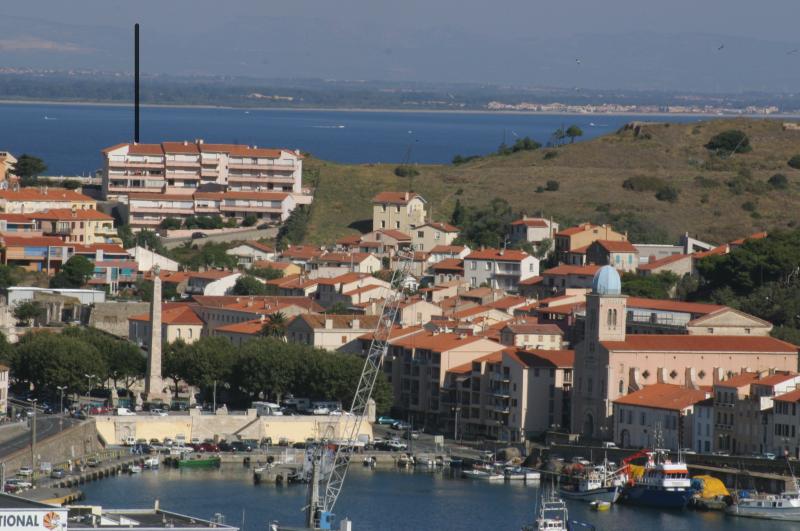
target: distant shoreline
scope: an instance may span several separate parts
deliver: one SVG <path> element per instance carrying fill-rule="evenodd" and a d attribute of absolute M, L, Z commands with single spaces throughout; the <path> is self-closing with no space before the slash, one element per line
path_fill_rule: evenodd
<path fill-rule="evenodd" d="M 224 105 L 198 104 L 155 104 L 149 103 L 140 105 L 144 108 L 203 109 L 214 110 L 233 110 L 266 112 L 273 111 L 316 112 L 397 113 L 475 114 L 492 115 L 572 116 L 585 116 L 589 117 L 616 116 L 690 117 L 713 119 L 758 118 L 768 119 L 787 118 L 800 118 L 800 114 L 789 114 L 777 113 L 768 115 L 760 114 L 716 114 L 694 113 L 636 112 L 611 112 L 607 113 L 577 112 L 545 112 L 514 110 L 448 109 L 407 109 L 385 108 L 357 108 L 343 107 L 339 108 L 319 107 L 243 107 Z M 78 101 L 48 100 L 26 100 L 0 99 L 0 105 L 46 105 L 69 106 L 116 107 L 133 108 L 133 103 Z"/>

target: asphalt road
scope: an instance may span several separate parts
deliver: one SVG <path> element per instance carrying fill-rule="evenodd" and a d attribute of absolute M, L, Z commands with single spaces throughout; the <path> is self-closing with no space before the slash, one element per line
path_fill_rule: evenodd
<path fill-rule="evenodd" d="M 37 417 L 37 442 L 44 440 L 60 432 L 61 430 L 60 415 L 41 415 Z M 18 433 L 3 441 L 0 445 L 0 458 L 27 447 L 31 441 L 31 434 L 28 428 L 22 433 Z M 69 417 L 63 418 L 63 427 L 64 429 L 74 426 L 82 421 Z"/>
<path fill-rule="evenodd" d="M 375 424 L 373 427 L 373 433 L 375 437 L 381 437 L 385 439 L 390 439 L 393 437 L 398 437 L 408 445 L 407 453 L 435 453 L 437 449 L 435 444 L 433 435 L 421 432 L 418 439 L 409 440 L 405 438 L 405 432 L 391 429 L 389 426 Z M 473 448 L 463 446 L 450 439 L 445 438 L 444 444 L 447 452 L 466 457 L 478 458 L 481 454 L 481 452 Z"/>
<path fill-rule="evenodd" d="M 162 242 L 166 248 L 170 249 L 178 247 L 182 245 L 187 241 L 191 241 L 201 246 L 209 242 L 224 242 L 244 240 L 256 240 L 262 238 L 274 238 L 277 234 L 278 228 L 270 228 L 261 230 L 255 229 L 246 231 L 242 231 L 225 234 L 210 235 L 205 238 L 200 238 L 193 240 L 190 238 L 162 238 Z M 202 232 L 201 229 L 196 232 Z"/>

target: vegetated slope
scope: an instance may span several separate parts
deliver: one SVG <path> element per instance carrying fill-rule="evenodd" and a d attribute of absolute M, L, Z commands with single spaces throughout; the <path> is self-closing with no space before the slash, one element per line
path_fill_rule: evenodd
<path fill-rule="evenodd" d="M 507 200 L 518 212 L 551 216 L 564 225 L 583 221 L 610 222 L 630 232 L 633 240 L 673 240 L 685 232 L 718 243 L 762 230 L 792 227 L 796 223 L 800 201 L 800 170 L 789 167 L 786 161 L 800 152 L 800 131 L 783 130 L 781 120 L 743 119 L 700 121 L 690 124 L 644 123 L 588 141 L 558 147 L 483 157 L 461 165 L 418 165 L 419 175 L 410 180 L 393 175 L 396 164 L 343 165 L 308 158 L 307 167 L 319 172 L 309 234 L 310 243 L 332 243 L 336 238 L 371 228 L 371 199 L 378 191 L 412 189 L 427 198 L 434 220 L 447 220 L 458 197 L 466 207 L 485 204 L 496 196 Z M 752 149 L 749 153 L 716 154 L 703 147 L 715 134 L 735 128 L 747 133 Z M 787 177 L 788 187 L 779 189 L 768 183 L 771 176 L 780 173 Z M 635 191 L 622 186 L 629 179 L 647 184 L 644 191 Z M 678 194 L 666 193 L 657 198 L 658 187 L 671 187 Z M 558 181 L 558 191 L 543 191 L 550 180 Z"/>

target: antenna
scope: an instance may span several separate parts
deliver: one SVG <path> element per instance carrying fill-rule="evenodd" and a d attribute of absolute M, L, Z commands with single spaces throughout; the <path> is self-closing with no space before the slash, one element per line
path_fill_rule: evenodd
<path fill-rule="evenodd" d="M 139 144 L 140 140 L 140 82 L 139 59 L 139 25 L 137 22 L 134 26 L 134 108 L 135 117 L 134 132 L 134 142 Z"/>

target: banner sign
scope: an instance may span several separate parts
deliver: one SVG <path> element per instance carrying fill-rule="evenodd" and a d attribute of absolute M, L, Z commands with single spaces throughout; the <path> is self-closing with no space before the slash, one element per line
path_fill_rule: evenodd
<path fill-rule="evenodd" d="M 67 528 L 68 512 L 66 509 L 54 508 L 44 508 L 42 509 L 6 509 L 0 510 L 0 531 L 55 531 Z"/>

